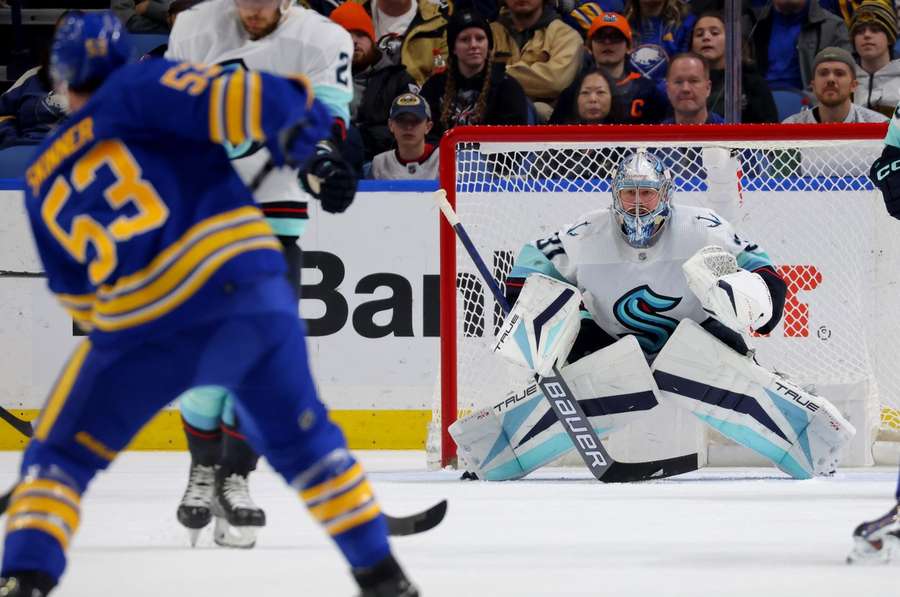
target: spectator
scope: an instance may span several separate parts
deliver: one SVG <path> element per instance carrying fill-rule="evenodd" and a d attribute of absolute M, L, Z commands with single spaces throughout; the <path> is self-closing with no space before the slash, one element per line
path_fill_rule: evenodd
<path fill-rule="evenodd" d="M 131 33 L 143 33 L 166 34 L 170 31 L 168 19 L 168 9 L 173 0 L 112 0 L 110 7 Z"/>
<path fill-rule="evenodd" d="M 890 116 L 900 99 L 900 60 L 892 60 L 893 48 L 897 38 L 898 29 L 894 9 L 882 0 L 865 0 L 855 11 L 850 31 L 852 40 L 859 62 L 856 71 L 859 84 L 854 94 L 854 103 Z"/>
<path fill-rule="evenodd" d="M 491 23 L 496 58 L 507 62 L 506 71 L 520 83 L 526 94 L 534 103 L 540 122 L 546 122 L 549 118 L 554 104 L 559 96 L 574 80 L 579 70 L 582 56 L 582 42 L 579 34 L 563 22 L 549 0 L 507 0 L 507 8 L 502 9 L 496 22 Z"/>
<path fill-rule="evenodd" d="M 445 30 L 451 4 L 448 0 L 349 0 L 363 5 L 372 18 L 378 49 L 396 64 L 402 63 L 419 86 L 434 72 L 440 72 L 445 69 L 448 56 L 448 51 L 445 39 Z"/>
<path fill-rule="evenodd" d="M 690 32 L 696 17 L 687 12 L 686 4 L 679 0 L 632 0 L 630 5 L 625 14 L 634 34 L 634 46 L 650 45 L 661 47 L 668 58 L 688 51 L 690 43 Z"/>
<path fill-rule="evenodd" d="M 352 61 L 354 92 L 350 107 L 351 124 L 359 130 L 364 150 L 364 161 L 370 161 L 377 154 L 389 150 L 393 145 L 393 139 L 388 128 L 388 120 L 392 99 L 406 92 L 418 92 L 418 86 L 402 64 L 396 64 L 379 50 L 375 43 L 375 33 L 371 18 L 361 5 L 351 2 L 346 2 L 331 12 L 330 18 L 348 31 L 353 39 L 354 49 Z"/>
<path fill-rule="evenodd" d="M 615 13 L 606 13 L 594 21 L 588 34 L 588 47 L 593 63 L 607 71 L 616 82 L 613 92 L 617 109 L 614 114 L 616 122 L 631 124 L 647 124 L 660 122 L 666 115 L 670 107 L 668 99 L 663 91 L 653 81 L 634 70 L 629 59 L 633 42 L 632 31 L 628 22 L 623 16 Z"/>
<path fill-rule="evenodd" d="M 709 111 L 720 114 L 725 114 L 725 70 L 726 66 L 725 45 L 725 23 L 722 14 L 718 12 L 708 12 L 701 15 L 695 23 L 691 35 L 692 42 L 691 51 L 704 57 L 710 66 L 711 92 L 707 105 Z M 759 73 L 753 63 L 747 60 L 742 60 L 741 69 L 741 122 L 750 123 L 778 123 L 778 111 L 772 95 L 765 80 Z"/>
<path fill-rule="evenodd" d="M 551 120 L 552 124 L 610 124 L 617 123 L 615 116 L 621 110 L 613 110 L 615 101 L 613 91 L 616 84 L 607 71 L 601 68 L 594 68 L 583 76 L 576 87 L 576 93 L 567 99 L 570 105 L 562 106 L 562 99 L 557 105 Z"/>
<path fill-rule="evenodd" d="M 666 86 L 669 100 L 673 109 L 673 115 L 664 120 L 662 124 L 724 124 L 724 120 L 718 113 L 708 111 L 707 104 L 711 89 L 711 82 L 709 76 L 709 66 L 702 56 L 691 53 L 684 53 L 675 56 L 670 62 L 666 80 Z"/>
<path fill-rule="evenodd" d="M 505 65 L 493 62 L 493 38 L 490 24 L 477 13 L 470 11 L 458 11 L 451 17 L 447 30 L 447 40 L 450 51 L 450 67 L 448 71 L 433 75 L 424 83 L 421 94 L 429 104 L 432 114 L 438 115 L 430 137 L 438 141 L 444 131 L 459 125 L 487 124 L 498 125 L 529 124 L 528 100 L 520 84 L 506 73 Z"/>
<path fill-rule="evenodd" d="M 587 39 L 588 33 L 594 19 L 606 13 L 613 12 L 620 14 L 624 13 L 624 3 L 620 0 L 602 0 L 598 1 L 592 0 L 558 0 L 557 9 L 561 14 L 562 20 L 581 34 L 582 38 Z"/>
<path fill-rule="evenodd" d="M 768 82 L 770 89 L 808 89 L 812 78 L 814 57 L 825 47 L 838 47 L 850 51 L 848 29 L 841 18 L 821 8 L 817 0 L 773 0 L 761 10 L 753 37 L 755 56 L 760 71 Z"/>
<path fill-rule="evenodd" d="M 396 141 L 397 148 L 376 155 L 371 165 L 371 177 L 377 179 L 436 179 L 438 175 L 439 159 L 439 152 L 436 146 L 426 142 L 426 136 L 432 126 L 432 116 L 427 102 L 420 95 L 407 93 L 396 98 L 392 104 L 388 126 Z"/>
<path fill-rule="evenodd" d="M 818 105 L 810 110 L 804 110 L 785 119 L 783 123 L 829 123 L 882 122 L 888 120 L 885 115 L 851 103 L 852 95 L 858 84 L 855 73 L 856 65 L 851 54 L 842 48 L 828 47 L 819 52 L 815 57 L 812 86 Z"/>
<path fill-rule="evenodd" d="M 49 70 L 50 42 L 39 49 L 39 65 L 23 73 L 6 92 L 0 95 L 0 149 L 15 146 L 39 144 L 55 125 L 64 119 L 68 111 L 68 106 L 65 94 L 58 94 L 54 92 Z M 70 11 L 64 11 L 56 20 L 57 25 L 67 16 Z"/>

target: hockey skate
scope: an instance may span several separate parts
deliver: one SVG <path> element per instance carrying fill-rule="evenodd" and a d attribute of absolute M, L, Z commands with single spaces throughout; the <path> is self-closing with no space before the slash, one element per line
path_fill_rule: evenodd
<path fill-rule="evenodd" d="M 419 597 L 418 589 L 408 580 L 393 556 L 389 556 L 371 568 L 357 569 L 352 570 L 354 577 L 361 588 L 360 597 Z"/>
<path fill-rule="evenodd" d="M 875 564 L 900 563 L 900 502 L 884 515 L 877 519 L 860 524 L 853 532 L 854 546 L 847 558 L 847 564 Z"/>
<path fill-rule="evenodd" d="M 188 530 L 191 546 L 195 547 L 201 530 L 210 523 L 212 516 L 210 508 L 215 486 L 215 467 L 195 464 L 191 466 L 188 484 L 177 512 L 178 521 Z"/>
<path fill-rule="evenodd" d="M 0 597 L 45 597 L 55 585 L 54 581 L 47 575 L 39 572 L 24 572 L 11 575 L 8 577 L 0 577 Z"/>
<path fill-rule="evenodd" d="M 247 477 L 236 473 L 227 474 L 219 468 L 215 481 L 215 496 L 212 503 L 212 513 L 215 518 L 214 537 L 216 544 L 226 547 L 244 548 L 248 549 L 254 547 L 258 530 L 266 524 L 265 512 L 252 501 L 249 493 Z"/>

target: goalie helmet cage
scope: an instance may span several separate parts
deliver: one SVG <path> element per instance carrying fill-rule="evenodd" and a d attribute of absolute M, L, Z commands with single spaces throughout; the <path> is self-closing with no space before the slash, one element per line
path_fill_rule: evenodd
<path fill-rule="evenodd" d="M 768 336 L 751 339 L 764 366 L 784 372 L 800 384 L 814 384 L 825 397 L 842 396 L 864 408 L 851 416 L 856 426 L 867 431 L 866 437 L 898 440 L 900 425 L 897 412 L 900 374 L 890 355 L 900 353 L 897 317 L 900 305 L 900 223 L 887 216 L 881 197 L 865 176 L 883 146 L 886 124 L 653 126 L 630 125 L 509 127 L 458 127 L 445 134 L 440 144 L 440 182 L 477 248 L 502 287 L 516 254 L 525 243 L 548 237 L 584 213 L 610 205 L 610 179 L 620 159 L 640 146 L 662 158 L 675 178 L 674 204 L 705 205 L 720 213 L 742 234 L 766 250 L 789 285 L 783 322 Z M 455 465 L 456 447 L 447 429 L 460 415 L 501 401 L 508 393 L 524 387 L 528 373 L 514 372 L 490 350 L 491 343 L 503 316 L 447 222 L 440 219 L 440 380 L 426 447 L 430 464 Z"/>

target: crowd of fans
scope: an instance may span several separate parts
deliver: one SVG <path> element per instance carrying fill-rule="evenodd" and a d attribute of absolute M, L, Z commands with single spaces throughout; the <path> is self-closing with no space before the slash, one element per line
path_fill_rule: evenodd
<path fill-rule="evenodd" d="M 328 0 L 303 0 L 299 3 L 328 16 L 350 33 L 354 44 L 352 67 L 354 91 L 346 150 L 364 175 L 376 178 L 435 179 L 439 139 L 444 132 L 458 125 L 573 124 L 716 124 L 724 122 L 727 24 L 717 0 Z M 900 99 L 900 59 L 895 59 L 898 30 L 897 0 L 743 0 L 742 24 L 740 120 L 755 123 L 879 122 L 888 119 Z M 65 114 L 65 108 L 51 90 L 45 61 L 24 74 L 0 98 L 0 148 L 37 143 Z M 111 7 L 133 33 L 166 34 L 179 13 L 199 0 L 111 0 Z M 791 115 L 780 110 L 772 92 L 801 98 L 804 109 Z"/>

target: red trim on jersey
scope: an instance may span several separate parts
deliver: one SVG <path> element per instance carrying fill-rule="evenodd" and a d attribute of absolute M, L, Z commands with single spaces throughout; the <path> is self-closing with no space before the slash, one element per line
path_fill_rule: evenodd
<path fill-rule="evenodd" d="M 416 163 L 421 164 L 428 160 L 433 153 L 436 148 L 433 144 L 425 143 L 423 154 L 418 158 L 410 160 L 405 160 L 400 157 L 399 151 L 395 149 L 395 155 L 398 161 L 402 165 L 406 165 L 412 163 Z"/>

